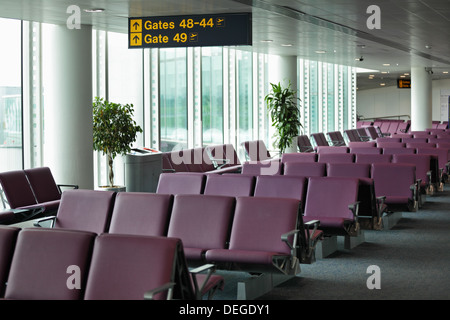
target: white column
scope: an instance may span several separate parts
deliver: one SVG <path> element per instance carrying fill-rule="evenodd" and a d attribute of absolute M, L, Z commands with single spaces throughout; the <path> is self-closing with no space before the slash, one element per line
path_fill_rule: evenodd
<path fill-rule="evenodd" d="M 290 81 L 292 90 L 297 90 L 297 56 L 286 56 L 270 55 L 268 61 L 268 78 L 269 84 L 268 93 L 271 89 L 270 83 L 276 84 L 281 83 L 282 87 L 287 87 Z M 269 129 L 270 148 L 271 150 L 274 141 L 273 136 L 275 131 L 273 126 L 270 124 Z M 291 150 L 286 150 L 286 152 L 296 152 L 296 146 Z M 271 124 L 270 115 L 269 116 L 269 120 Z"/>
<path fill-rule="evenodd" d="M 411 131 L 422 131 L 428 128 L 431 128 L 432 122 L 432 84 L 431 73 L 424 67 L 412 67 L 411 70 Z"/>
<path fill-rule="evenodd" d="M 92 84 L 92 27 L 83 25 L 78 29 L 68 29 L 66 25 L 46 25 L 43 32 L 44 50 L 44 120 L 44 165 L 50 167 L 57 183 L 78 184 L 80 188 L 93 189 L 94 182 L 93 171 L 93 149 L 92 106 L 93 99 Z"/>

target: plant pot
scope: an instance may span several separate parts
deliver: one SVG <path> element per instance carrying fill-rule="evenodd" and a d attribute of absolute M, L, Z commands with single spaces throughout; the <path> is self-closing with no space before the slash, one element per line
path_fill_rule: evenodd
<path fill-rule="evenodd" d="M 126 191 L 126 187 L 124 186 L 100 186 L 99 185 L 98 190 L 105 191 L 111 191 L 120 192 L 124 192 Z"/>

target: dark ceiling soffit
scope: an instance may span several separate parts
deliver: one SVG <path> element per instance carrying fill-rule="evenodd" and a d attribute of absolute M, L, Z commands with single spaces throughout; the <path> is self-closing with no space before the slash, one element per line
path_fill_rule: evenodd
<path fill-rule="evenodd" d="M 359 30 L 340 24 L 315 16 L 310 15 L 306 13 L 290 7 L 276 5 L 263 0 L 232 0 L 232 1 L 279 14 L 285 16 L 321 27 L 327 28 L 331 30 L 346 34 L 346 35 L 353 36 L 383 45 L 430 60 L 450 65 L 450 61 L 436 57 L 426 53 L 404 46 L 392 41 L 378 37 L 366 32 Z"/>

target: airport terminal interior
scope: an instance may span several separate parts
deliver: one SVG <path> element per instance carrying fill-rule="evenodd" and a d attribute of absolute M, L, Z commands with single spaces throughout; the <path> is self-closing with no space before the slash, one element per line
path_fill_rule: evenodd
<path fill-rule="evenodd" d="M 448 300 L 450 296 L 450 179 L 450 1 L 430 0 L 122 0 L 62 0 L 29 1 L 0 0 L 0 179 L 2 208 L 0 212 L 0 298 L 25 300 L 42 299 L 115 299 L 250 300 L 279 300 Z M 130 131 L 114 136 L 107 127 L 99 130 L 93 112 L 98 101 L 131 106 L 125 113 L 137 131 L 126 149 L 110 160 L 106 147 L 97 145 L 95 137 L 119 143 Z M 277 122 L 268 97 L 278 97 L 285 109 L 286 89 L 291 91 L 295 111 L 277 108 Z M 31 263 L 49 274 L 37 279 L 25 271 Z M 279 136 L 294 131 L 285 149 Z M 236 309 L 241 314 L 251 311 L 263 315 L 268 309 Z M 111 128 L 120 126 L 119 120 L 108 123 Z M 222 308 L 222 315 L 233 312 Z M 287 120 L 297 118 L 295 126 Z"/>

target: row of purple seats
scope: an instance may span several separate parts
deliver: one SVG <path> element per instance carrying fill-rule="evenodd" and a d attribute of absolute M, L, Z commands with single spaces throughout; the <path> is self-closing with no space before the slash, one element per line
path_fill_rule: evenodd
<path fill-rule="evenodd" d="M 79 188 L 77 185 L 56 184 L 50 168 L 46 167 L 39 167 L 30 169 L 9 171 L 0 173 L 0 182 L 2 190 L 1 196 L 5 208 L 7 206 L 10 208 L 19 210 L 8 210 L 0 215 L 3 216 L 2 222 L 6 224 L 19 222 L 25 219 L 29 219 L 41 213 L 46 214 L 51 214 L 57 211 L 60 202 L 61 194 L 61 187 Z"/>
<path fill-rule="evenodd" d="M 397 207 L 400 203 L 405 206 L 410 210 L 415 210 L 417 205 L 422 202 L 421 194 L 426 192 L 430 186 L 430 181 L 433 177 L 430 172 L 432 163 L 429 155 L 413 155 L 410 157 L 407 155 L 385 155 L 357 154 L 354 161 L 336 161 L 335 163 L 317 162 L 313 160 L 317 154 L 299 154 L 287 157 L 280 164 L 280 168 L 277 174 L 281 174 L 285 176 L 322 177 L 329 175 L 332 167 L 340 167 L 341 169 L 347 165 L 349 171 L 359 178 L 370 178 L 374 179 L 376 197 L 381 197 L 386 196 L 386 204 Z M 242 173 L 257 175 L 262 173 L 261 168 L 265 164 L 257 163 L 244 163 Z M 391 176 L 373 175 L 373 167 L 377 167 L 381 170 L 389 170 L 390 165 L 399 165 L 399 173 L 397 174 L 393 171 Z M 389 180 L 397 180 L 401 184 L 397 187 L 395 183 L 391 184 L 392 188 L 389 188 Z M 372 210 L 379 218 L 381 215 L 381 210 Z M 400 167 L 403 164 L 412 166 L 412 169 Z M 357 176 L 358 172 L 362 172 L 365 170 L 366 174 Z M 384 177 L 389 178 L 385 185 L 384 181 Z M 368 202 L 373 207 L 375 201 Z M 336 154 L 336 156 L 348 155 L 350 154 Z M 388 165 L 381 169 L 383 163 Z M 395 199 L 400 196 L 401 201 Z M 405 173 L 400 173 L 403 169 Z M 419 191 L 419 181 L 421 188 Z M 363 169 L 359 170 L 358 166 Z"/>
<path fill-rule="evenodd" d="M 185 242 L 186 252 L 189 259 L 193 259 L 191 252 L 195 250 L 192 244 L 198 245 L 203 242 L 208 246 L 220 242 L 223 246 L 228 242 L 223 239 L 214 241 L 213 237 L 227 236 L 230 229 L 230 217 L 236 216 L 235 203 L 254 200 L 237 200 L 233 197 L 210 195 L 184 195 L 189 199 L 172 200 L 173 194 L 134 193 L 118 193 L 106 191 L 86 190 L 66 190 L 62 196 L 60 208 L 56 216 L 39 219 L 35 225 L 40 227 L 45 220 L 53 219 L 53 228 L 59 230 L 64 229 L 85 231 L 98 234 L 107 233 L 120 233 L 159 236 L 180 237 Z M 257 202 L 252 202 L 255 207 L 252 212 L 261 211 L 263 215 L 259 218 L 255 216 L 254 225 L 263 227 L 264 221 L 262 216 L 270 214 L 280 214 L 276 211 L 265 214 L 265 208 L 274 208 L 266 202 L 262 197 L 260 202 L 266 204 L 261 208 Z M 284 206 L 283 200 L 296 202 L 295 215 L 298 216 L 300 200 L 291 199 L 271 199 L 280 206 Z M 312 259 L 313 248 L 299 248 L 294 244 L 294 249 L 300 253 L 311 252 L 303 255 Z M 315 243 L 318 239 L 316 234 L 314 242 L 311 237 L 314 233 L 306 232 L 295 239 L 306 237 L 305 243 Z M 177 210 L 181 212 L 183 220 L 187 213 L 192 215 L 188 220 L 191 224 L 190 228 L 186 221 L 175 220 Z M 273 238 L 268 238 L 266 242 L 260 241 L 261 246 L 266 245 L 273 249 L 278 245 L 273 245 Z M 180 177 L 201 176 L 201 174 L 165 174 L 170 177 Z M 227 212 L 228 216 L 223 216 L 224 220 L 220 220 L 218 216 Z M 298 225 L 293 225 L 291 229 L 285 231 L 297 230 Z M 186 233 L 190 235 L 193 242 L 186 238 Z M 218 232 L 216 228 L 221 228 L 224 232 Z M 203 248 L 196 247 L 203 253 Z M 181 205 L 179 201 L 185 201 Z M 193 231 L 197 226 L 197 232 Z M 176 223 L 180 228 L 175 227 Z M 259 248 L 264 251 L 264 247 Z"/>
<path fill-rule="evenodd" d="M 240 170 L 241 164 L 233 145 L 231 144 L 225 144 L 219 145 L 171 151 L 162 153 L 163 168 L 163 172 L 232 172 Z"/>
<path fill-rule="evenodd" d="M 249 269 L 253 272 L 267 270 L 291 274 L 298 272 L 296 262 L 309 263 L 314 259 L 314 247 L 321 235 L 316 229 L 317 222 L 312 222 L 305 228 L 299 214 L 300 201 L 294 199 L 261 197 L 237 197 L 218 195 L 186 194 L 118 193 L 110 233 L 155 235 L 179 238 L 182 240 L 186 257 L 190 263 L 215 263 L 221 268 L 232 269 L 236 267 L 240 270 Z M 132 220 L 129 216 L 130 211 L 134 212 Z M 303 246 L 310 243 L 309 247 Z"/>
<path fill-rule="evenodd" d="M 183 174 L 161 176 L 158 188 L 157 193 L 188 193 L 225 196 L 245 196 L 279 198 L 289 198 L 299 200 L 302 211 L 307 215 L 306 207 L 311 208 L 316 205 L 307 203 L 315 200 L 308 199 L 308 194 L 310 177 L 325 177 L 326 163 L 292 163 L 292 165 L 306 165 L 307 169 L 302 171 L 298 171 L 290 175 L 271 174 L 261 175 L 259 163 L 244 163 L 242 174 L 206 175 L 208 176 L 196 175 L 181 175 Z M 375 211 L 378 207 L 374 202 L 373 187 L 369 182 L 365 182 L 368 187 L 362 187 L 365 191 L 359 195 L 364 200 L 363 207 L 364 216 L 376 217 L 380 214 Z M 327 232 L 333 232 L 340 235 L 349 233 L 357 228 L 346 228 L 347 224 L 353 227 L 358 225 L 358 220 L 354 217 L 352 225 L 347 218 L 346 224 L 329 226 Z M 346 198 L 342 194 L 342 190 L 328 189 L 323 186 L 322 195 L 332 199 L 336 195 Z M 350 210 L 346 207 L 342 207 L 340 211 L 334 207 L 330 207 L 328 212 L 321 212 L 326 217 L 334 214 L 348 214 Z M 314 166 L 320 166 L 320 174 L 318 171 Z M 322 225 L 322 222 L 320 228 L 326 228 L 327 224 Z M 355 210 L 355 216 L 357 217 L 358 213 L 357 207 Z M 366 176 L 361 176 L 361 178 L 366 178 Z"/>
<path fill-rule="evenodd" d="M 216 275 L 196 275 L 194 271 L 189 272 L 183 253 L 183 245 L 180 239 L 163 237 L 109 234 L 99 235 L 86 231 L 64 229 L 30 228 L 21 229 L 9 226 L 0 226 L 0 297 L 10 300 L 126 300 L 155 299 L 198 299 L 210 289 L 223 286 L 223 277 Z"/>

